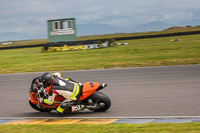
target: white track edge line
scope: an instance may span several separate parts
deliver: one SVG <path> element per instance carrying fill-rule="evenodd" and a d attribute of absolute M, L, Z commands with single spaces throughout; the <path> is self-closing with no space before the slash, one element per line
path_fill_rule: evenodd
<path fill-rule="evenodd" d="M 200 116 L 134 116 L 126 117 L 120 116 L 122 117 L 0 117 L 0 120 L 11 120 L 26 119 L 189 119 L 200 118 Z"/>

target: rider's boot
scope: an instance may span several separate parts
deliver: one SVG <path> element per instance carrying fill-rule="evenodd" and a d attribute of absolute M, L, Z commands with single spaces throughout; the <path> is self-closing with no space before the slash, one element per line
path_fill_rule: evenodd
<path fill-rule="evenodd" d="M 66 113 L 66 111 L 70 110 L 71 112 L 71 110 L 70 106 L 75 102 L 73 101 L 66 101 L 68 100 L 64 101 L 57 107 L 56 111 L 57 111 L 59 116 L 61 116 Z"/>
<path fill-rule="evenodd" d="M 71 108 L 71 112 L 77 112 L 81 111 L 85 109 L 85 106 L 83 105 L 72 105 Z"/>
<path fill-rule="evenodd" d="M 84 105 L 72 105 L 76 102 L 74 101 L 66 101 L 68 100 L 64 101 L 60 104 L 61 105 L 57 107 L 56 111 L 57 111 L 59 116 L 61 116 L 66 113 L 75 112 L 77 112 L 83 110 L 85 108 Z"/>

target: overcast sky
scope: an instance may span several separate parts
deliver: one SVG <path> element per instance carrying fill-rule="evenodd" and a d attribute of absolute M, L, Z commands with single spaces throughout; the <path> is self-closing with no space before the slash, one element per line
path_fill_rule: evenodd
<path fill-rule="evenodd" d="M 182 21 L 188 21 L 194 19 L 200 19 L 200 0 L 0 0 L 0 33 L 9 32 L 14 32 L 27 33 L 30 35 L 37 35 L 42 34 L 47 32 L 46 20 L 52 19 L 71 18 L 76 18 L 76 22 L 79 24 L 90 23 L 95 23 L 108 24 L 121 27 L 127 27 L 131 26 L 133 27 L 139 24 L 143 24 L 154 21 L 162 21 L 175 24 Z"/>

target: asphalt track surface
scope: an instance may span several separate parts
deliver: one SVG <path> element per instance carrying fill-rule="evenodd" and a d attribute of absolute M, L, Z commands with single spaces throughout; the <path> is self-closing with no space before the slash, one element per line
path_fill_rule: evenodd
<path fill-rule="evenodd" d="M 73 113 L 63 116 L 66 117 L 77 118 L 86 117 L 93 118 L 98 117 L 103 118 L 107 117 L 122 118 L 147 117 L 176 116 L 200 116 L 200 65 L 187 65 L 185 66 L 175 66 L 131 68 L 108 69 L 96 70 L 86 70 L 66 71 L 62 71 L 62 77 L 69 77 L 83 83 L 88 81 L 93 82 L 108 83 L 108 87 L 101 91 L 109 96 L 112 102 L 111 108 L 105 112 L 85 112 Z M 0 74 L 0 118 L 21 117 L 38 117 L 42 118 L 49 117 L 58 117 L 55 111 L 49 113 L 39 112 L 30 107 L 28 101 L 29 96 L 28 92 L 32 79 L 42 74 L 42 72 L 37 72 L 35 73 L 4 74 Z"/>

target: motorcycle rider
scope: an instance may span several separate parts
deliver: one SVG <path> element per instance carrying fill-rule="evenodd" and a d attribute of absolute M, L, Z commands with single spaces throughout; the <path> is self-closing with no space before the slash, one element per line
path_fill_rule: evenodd
<path fill-rule="evenodd" d="M 46 72 L 42 74 L 40 80 L 42 83 L 45 89 L 45 92 L 49 95 L 48 98 L 43 99 L 43 102 L 48 105 L 51 106 L 54 102 L 54 98 L 58 95 L 60 95 L 67 99 L 65 100 L 57 107 L 56 111 L 61 115 L 63 114 L 65 110 L 69 110 L 72 112 L 76 112 L 80 111 L 84 109 L 84 106 L 82 105 L 73 105 L 78 99 L 81 94 L 82 88 L 82 87 L 81 83 L 75 81 L 69 78 L 65 79 L 62 78 L 60 73 L 58 72 L 51 74 L 50 72 Z M 71 110 L 70 108 L 71 106 Z"/>

